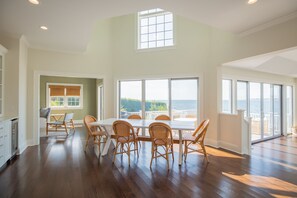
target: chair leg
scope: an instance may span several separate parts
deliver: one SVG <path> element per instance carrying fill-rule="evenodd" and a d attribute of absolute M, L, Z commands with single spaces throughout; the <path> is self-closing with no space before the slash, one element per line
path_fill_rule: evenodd
<path fill-rule="evenodd" d="M 113 162 L 111 163 L 114 163 L 117 152 L 117 151 L 119 144 L 117 141 L 116 144 L 114 152 Z"/>
<path fill-rule="evenodd" d="M 129 167 L 130 165 L 130 145 L 132 145 L 128 143 L 128 151 L 127 155 L 128 153 L 128 157 Z"/>
<path fill-rule="evenodd" d="M 138 141 L 137 141 L 133 144 L 137 146 L 136 147 L 137 157 L 139 157 L 138 145 Z"/>
<path fill-rule="evenodd" d="M 203 143 L 199 144 L 201 145 L 204 155 L 208 163 L 209 163 L 208 157 L 206 151 L 205 147 Z"/>
<path fill-rule="evenodd" d="M 174 157 L 173 144 L 171 144 L 171 149 L 172 155 L 172 159 L 174 162 Z"/>
<path fill-rule="evenodd" d="M 152 155 L 150 163 L 150 167 L 151 169 L 153 159 L 154 157 L 155 151 L 154 150 L 154 146 L 152 142 Z"/>
<path fill-rule="evenodd" d="M 66 134 L 68 135 L 67 125 L 65 123 L 64 127 L 65 127 Z"/>
<path fill-rule="evenodd" d="M 169 149 L 167 144 L 166 146 L 166 156 L 167 166 L 167 170 L 169 170 L 169 162 L 168 155 L 168 151 Z"/>
<path fill-rule="evenodd" d="M 86 151 L 86 149 L 88 145 L 89 138 L 90 138 L 88 134 L 87 138 L 84 151 Z"/>
<path fill-rule="evenodd" d="M 185 154 L 184 159 L 184 161 L 186 161 L 188 152 L 188 148 L 187 141 L 185 141 L 185 149 L 184 156 Z"/>
<path fill-rule="evenodd" d="M 71 118 L 71 122 L 74 133 L 75 131 L 75 129 L 73 120 Z"/>

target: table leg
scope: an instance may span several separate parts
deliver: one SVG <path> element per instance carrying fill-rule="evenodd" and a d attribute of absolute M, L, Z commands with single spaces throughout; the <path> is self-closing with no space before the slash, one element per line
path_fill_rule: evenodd
<path fill-rule="evenodd" d="M 179 165 L 181 166 L 182 165 L 183 155 L 183 151 L 182 136 L 182 130 L 178 130 L 179 134 Z"/>
<path fill-rule="evenodd" d="M 111 141 L 111 136 L 108 136 L 107 140 L 104 146 L 104 148 L 102 152 L 102 156 L 105 156 L 107 154 Z"/>
<path fill-rule="evenodd" d="M 112 142 L 111 136 L 111 134 L 106 130 L 105 126 L 102 126 L 103 129 L 105 129 L 103 130 L 107 132 L 108 136 L 102 152 L 101 155 L 104 156 L 106 155 L 110 146 L 110 143 L 113 142 L 114 146 L 115 145 L 115 141 L 114 140 Z"/>

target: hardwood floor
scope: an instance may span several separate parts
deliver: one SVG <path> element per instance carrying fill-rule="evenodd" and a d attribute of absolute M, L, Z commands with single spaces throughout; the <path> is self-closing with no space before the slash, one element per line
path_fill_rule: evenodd
<path fill-rule="evenodd" d="M 221 150 L 207 147 L 210 163 L 206 163 L 202 155 L 198 154 L 189 154 L 187 162 L 178 167 L 178 148 L 175 146 L 175 161 L 171 163 L 171 170 L 167 173 L 166 162 L 163 158 L 153 162 L 152 170 L 149 169 L 151 145 L 147 142 L 142 144 L 139 158 L 132 156 L 130 168 L 126 156 L 117 156 L 115 164 L 112 164 L 112 147 L 107 156 L 98 159 L 90 146 L 85 154 L 83 147 L 85 140 L 85 132 L 78 129 L 73 136 L 41 138 L 40 146 L 29 147 L 25 152 L 0 171 L 0 197 L 103 197 L 297 197 L 297 137 L 284 137 L 253 145 L 252 156 L 242 156 Z"/>

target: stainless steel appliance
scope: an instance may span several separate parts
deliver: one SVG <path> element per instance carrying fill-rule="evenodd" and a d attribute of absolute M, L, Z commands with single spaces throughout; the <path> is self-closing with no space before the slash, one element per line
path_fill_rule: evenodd
<path fill-rule="evenodd" d="M 11 120 L 12 125 L 11 128 L 12 126 L 11 130 L 12 134 L 11 135 L 11 155 L 12 157 L 15 156 L 18 150 L 18 119 L 16 118 Z"/>

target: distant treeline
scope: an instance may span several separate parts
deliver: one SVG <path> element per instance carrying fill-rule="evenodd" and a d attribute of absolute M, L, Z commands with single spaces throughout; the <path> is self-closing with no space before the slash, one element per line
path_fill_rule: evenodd
<path fill-rule="evenodd" d="M 132 99 L 124 98 L 126 99 L 121 99 L 121 111 L 133 112 L 137 112 L 141 111 L 141 102 L 140 100 Z M 165 111 L 169 108 L 167 108 L 167 104 L 165 102 L 153 101 L 146 101 L 145 106 L 145 110 L 150 111 Z"/>

